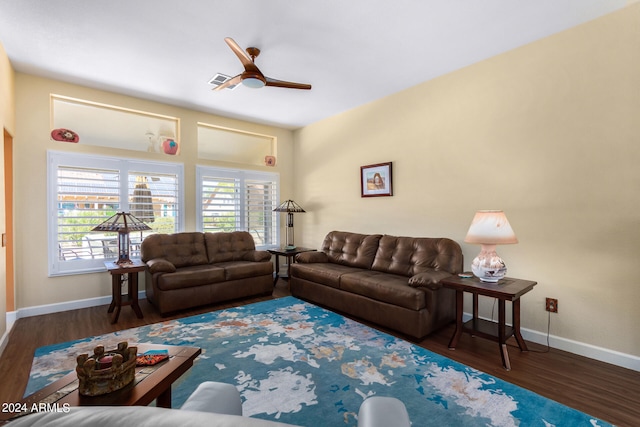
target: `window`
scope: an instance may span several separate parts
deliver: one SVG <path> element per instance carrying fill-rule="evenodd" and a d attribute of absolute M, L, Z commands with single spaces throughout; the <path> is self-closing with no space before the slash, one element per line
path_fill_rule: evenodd
<path fill-rule="evenodd" d="M 97 233 L 90 230 L 119 211 L 130 212 L 148 224 L 153 230 L 143 233 L 130 233 L 132 257 L 139 256 L 140 243 L 147 234 L 159 232 L 170 233 L 181 231 L 183 222 L 183 168 L 182 164 L 152 162 L 106 157 L 80 155 L 57 152 L 48 152 L 48 177 L 49 275 L 54 276 L 104 270 L 104 260 L 117 259 L 117 233 Z"/>
<path fill-rule="evenodd" d="M 244 230 L 250 232 L 254 239 L 256 246 L 260 248 L 275 247 L 279 242 L 277 212 L 273 212 L 279 199 L 279 174 L 273 173 L 205 167 L 198 166 L 196 171 L 197 177 L 197 191 L 199 201 L 197 222 L 199 231 L 212 232 Z"/>

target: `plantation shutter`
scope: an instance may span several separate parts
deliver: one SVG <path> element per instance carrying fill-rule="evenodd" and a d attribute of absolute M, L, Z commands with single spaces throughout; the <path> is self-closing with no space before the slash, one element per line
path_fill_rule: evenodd
<path fill-rule="evenodd" d="M 279 175 L 275 173 L 264 173 L 251 171 L 198 167 L 197 172 L 200 197 L 199 220 L 199 229 L 206 232 L 237 231 L 241 230 L 247 231 L 253 236 L 256 247 L 272 247 L 278 245 L 278 215 L 272 210 L 277 206 L 278 194 Z"/>
<path fill-rule="evenodd" d="M 57 171 L 57 208 L 59 213 L 57 217 L 57 236 L 58 256 L 61 261 L 70 259 L 88 257 L 93 258 L 115 258 L 115 255 L 106 250 L 102 240 L 89 234 L 93 228 L 107 219 L 120 209 L 120 175 L 118 170 L 85 168 L 60 166 Z"/>
<path fill-rule="evenodd" d="M 150 226 L 157 233 L 174 233 L 178 230 L 177 223 L 179 216 L 180 184 L 178 175 L 174 174 L 145 171 L 129 171 L 128 187 L 129 212 Z"/>
<path fill-rule="evenodd" d="M 245 182 L 246 206 L 246 219 L 247 229 L 253 236 L 257 247 L 272 244 L 276 244 L 276 213 L 272 211 L 277 205 L 277 185 L 273 180 L 257 179 L 247 179 Z"/>
<path fill-rule="evenodd" d="M 207 232 L 235 231 L 241 228 L 240 213 L 241 206 L 240 199 L 240 181 L 234 177 L 212 176 L 204 176 L 202 179 L 202 190 L 201 194 L 202 206 L 202 231 Z"/>

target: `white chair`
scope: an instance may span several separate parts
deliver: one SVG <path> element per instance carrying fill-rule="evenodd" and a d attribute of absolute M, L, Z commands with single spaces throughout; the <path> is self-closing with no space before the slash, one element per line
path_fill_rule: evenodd
<path fill-rule="evenodd" d="M 196 389 L 188 398 L 181 407 L 181 410 L 185 410 L 233 415 L 242 415 L 242 403 L 240 394 L 236 388 L 231 384 L 207 381 L 200 384 Z"/>
<path fill-rule="evenodd" d="M 409 427 L 411 424 L 408 413 L 404 404 L 398 398 L 388 397 L 373 396 L 366 399 L 360 406 L 358 417 L 358 427 Z"/>
<path fill-rule="evenodd" d="M 235 387 L 230 384 L 215 382 L 202 382 L 182 406 L 180 410 L 185 410 L 232 415 L 242 415 L 242 409 L 241 396 Z M 391 397 L 372 396 L 366 399 L 360 406 L 358 417 L 358 427 L 410 427 L 411 423 L 405 405 L 399 399 Z"/>

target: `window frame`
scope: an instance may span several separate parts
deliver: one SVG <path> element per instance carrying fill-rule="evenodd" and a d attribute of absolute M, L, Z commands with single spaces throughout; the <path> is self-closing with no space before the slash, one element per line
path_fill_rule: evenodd
<path fill-rule="evenodd" d="M 239 189 L 242 194 L 246 194 L 246 187 L 245 182 L 249 180 L 257 180 L 274 181 L 276 189 L 273 204 L 273 208 L 277 207 L 280 197 L 280 172 L 267 172 L 245 169 L 227 168 L 211 166 L 196 165 L 196 231 L 204 232 L 203 199 L 203 180 L 205 176 L 218 176 L 221 178 L 234 178 L 240 180 L 241 183 Z M 261 250 L 276 248 L 280 246 L 280 215 L 276 212 L 274 215 L 274 225 L 275 243 L 262 245 L 256 244 L 256 249 Z M 244 197 L 240 197 L 240 206 L 238 212 L 240 224 L 235 226 L 237 231 L 246 231 L 245 217 L 246 209 L 246 201 Z"/>
<path fill-rule="evenodd" d="M 129 173 L 144 173 L 175 174 L 178 181 L 177 190 L 177 216 L 175 224 L 176 232 L 184 231 L 185 210 L 184 205 L 184 165 L 180 163 L 151 161 L 120 157 L 80 154 L 47 150 L 47 239 L 48 273 L 49 277 L 99 272 L 105 271 L 104 259 L 86 259 L 60 260 L 58 245 L 58 171 L 60 167 L 99 169 L 111 169 L 119 171 L 120 176 L 119 185 L 120 202 L 118 211 L 129 212 Z"/>

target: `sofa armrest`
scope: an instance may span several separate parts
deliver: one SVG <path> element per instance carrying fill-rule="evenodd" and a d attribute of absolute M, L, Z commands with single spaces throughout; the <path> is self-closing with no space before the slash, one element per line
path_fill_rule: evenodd
<path fill-rule="evenodd" d="M 254 250 L 255 251 L 250 251 L 245 254 L 243 258 L 247 261 L 259 262 L 270 261 L 272 256 L 268 251 Z"/>
<path fill-rule="evenodd" d="M 172 273 L 176 271 L 175 265 L 165 259 L 160 258 L 156 258 L 148 261 L 146 263 L 149 269 L 150 273 L 154 274 L 155 273 L 165 272 L 166 273 Z"/>
<path fill-rule="evenodd" d="M 444 271 L 429 270 L 421 273 L 416 274 L 409 279 L 408 284 L 413 287 L 426 287 L 433 290 L 439 290 L 442 286 L 440 281 L 445 278 L 451 276 L 451 273 Z"/>
<path fill-rule="evenodd" d="M 298 254 L 295 258 L 296 262 L 303 263 L 325 263 L 329 261 L 328 256 L 324 252 L 312 251 L 304 252 Z"/>

